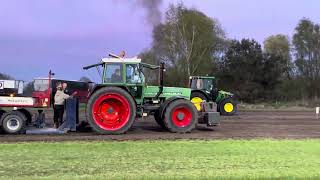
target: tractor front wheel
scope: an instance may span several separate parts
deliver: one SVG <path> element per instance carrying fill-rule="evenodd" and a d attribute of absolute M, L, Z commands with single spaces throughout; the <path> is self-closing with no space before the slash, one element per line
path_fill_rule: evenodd
<path fill-rule="evenodd" d="M 192 92 L 191 95 L 191 101 L 194 105 L 198 111 L 201 111 L 201 103 L 204 101 L 208 101 L 207 97 L 202 93 L 200 92 Z"/>
<path fill-rule="evenodd" d="M 227 116 L 231 116 L 235 114 L 236 112 L 237 114 L 237 105 L 235 101 L 231 98 L 227 98 L 225 99 L 224 99 L 220 102 L 218 106 L 219 106 L 219 110 L 221 115 Z"/>
<path fill-rule="evenodd" d="M 195 128 L 198 118 L 198 114 L 197 110 L 193 104 L 188 100 L 184 99 L 180 99 L 172 102 L 168 105 L 165 111 L 163 123 L 170 132 L 181 133 L 185 133 L 190 132 Z"/>
<path fill-rule="evenodd" d="M 120 88 L 116 87 L 105 87 L 98 90 L 90 97 L 88 102 L 86 114 L 87 114 L 88 121 L 92 128 L 99 133 L 104 134 L 121 134 L 126 132 L 130 129 L 134 122 L 136 115 L 136 107 L 135 103 L 133 99 L 128 92 Z"/>

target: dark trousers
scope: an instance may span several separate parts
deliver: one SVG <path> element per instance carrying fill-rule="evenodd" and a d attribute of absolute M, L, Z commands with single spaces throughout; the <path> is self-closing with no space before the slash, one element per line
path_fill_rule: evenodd
<path fill-rule="evenodd" d="M 65 105 L 54 105 L 54 123 L 56 126 L 60 126 L 63 122 L 64 106 Z"/>

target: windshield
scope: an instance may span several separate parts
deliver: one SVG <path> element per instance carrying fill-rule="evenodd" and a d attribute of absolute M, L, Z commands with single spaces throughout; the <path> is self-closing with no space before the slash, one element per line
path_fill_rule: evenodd
<path fill-rule="evenodd" d="M 50 80 L 41 79 L 37 79 L 35 80 L 34 81 L 34 90 L 37 91 L 46 91 L 48 89 L 49 81 Z"/>
<path fill-rule="evenodd" d="M 111 64 L 106 64 L 105 67 L 105 82 L 108 83 L 123 83 L 122 68 L 122 64 L 118 63 L 113 63 Z"/>

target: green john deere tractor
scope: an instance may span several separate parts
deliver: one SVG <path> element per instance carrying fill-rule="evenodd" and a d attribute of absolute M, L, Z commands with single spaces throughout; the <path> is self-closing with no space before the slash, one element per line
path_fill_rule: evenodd
<path fill-rule="evenodd" d="M 237 111 L 237 104 L 232 93 L 217 89 L 215 77 L 203 76 L 191 76 L 189 79 L 189 85 L 192 90 L 191 97 L 191 101 L 193 102 L 199 112 L 201 108 L 200 104 L 204 101 L 211 102 L 215 102 L 217 105 L 217 111 L 222 115 L 229 116 L 233 115 L 238 112 Z"/>
<path fill-rule="evenodd" d="M 219 113 L 214 110 L 210 104 L 202 104 L 207 110 L 200 113 L 190 100 L 191 92 L 191 88 L 167 87 L 163 87 L 163 81 L 164 65 L 162 62 L 159 66 L 143 63 L 142 64 L 141 59 L 133 58 L 121 58 L 115 55 L 110 54 L 111 58 L 103 58 L 100 63 L 84 67 L 85 70 L 96 67 L 102 79 L 101 84 L 97 84 L 91 91 L 86 110 L 87 119 L 92 128 L 96 131 L 103 134 L 121 134 L 127 132 L 133 124 L 136 118 L 151 115 L 153 115 L 157 123 L 163 128 L 171 132 L 180 133 L 184 133 L 192 131 L 195 127 L 197 123 L 207 124 L 209 126 L 214 126 L 219 124 Z M 145 82 L 145 77 L 143 71 L 146 68 L 159 71 L 159 86 L 147 86 Z"/>

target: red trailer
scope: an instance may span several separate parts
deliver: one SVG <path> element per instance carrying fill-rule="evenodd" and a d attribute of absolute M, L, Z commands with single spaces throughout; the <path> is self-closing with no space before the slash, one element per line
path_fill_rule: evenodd
<path fill-rule="evenodd" d="M 32 122 L 32 114 L 29 110 L 33 108 L 41 109 L 42 108 L 48 108 L 52 107 L 55 91 L 56 93 L 55 85 L 58 81 L 61 82 L 66 82 L 68 85 L 68 89 L 73 92 L 77 90 L 77 97 L 81 103 L 87 102 L 88 97 L 90 90 L 91 84 L 90 82 L 74 81 L 58 79 L 53 78 L 53 74 L 50 70 L 48 78 L 37 78 L 33 80 L 34 90 L 31 97 L 24 97 L 19 95 L 13 94 L 0 94 L 0 127 L 5 133 L 12 134 L 16 134 L 22 132 L 27 124 Z"/>

